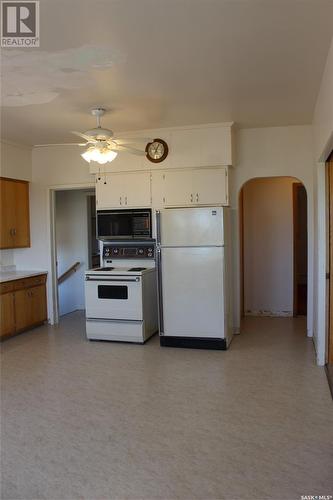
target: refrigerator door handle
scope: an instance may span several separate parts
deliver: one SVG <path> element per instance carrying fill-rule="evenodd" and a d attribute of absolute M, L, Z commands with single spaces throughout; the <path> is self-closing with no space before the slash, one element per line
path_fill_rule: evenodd
<path fill-rule="evenodd" d="M 164 335 L 164 324 L 163 305 L 163 301 L 162 280 L 162 260 L 161 249 L 159 246 L 157 249 L 157 269 L 158 291 L 158 314 L 159 328 L 159 332 L 161 336 Z"/>
<path fill-rule="evenodd" d="M 158 247 L 161 243 L 161 214 L 160 210 L 157 210 L 156 213 L 156 239 L 157 245 Z"/>

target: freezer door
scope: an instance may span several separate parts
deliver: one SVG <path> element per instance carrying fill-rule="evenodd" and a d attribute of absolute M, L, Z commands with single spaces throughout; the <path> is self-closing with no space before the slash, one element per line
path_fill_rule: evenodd
<path fill-rule="evenodd" d="M 209 248 L 199 247 L 195 248 L 162 248 L 160 264 L 163 278 L 161 283 L 162 315 L 161 335 L 183 337 L 200 337 L 225 338 L 224 323 L 224 306 L 223 269 L 224 247 Z"/>
<path fill-rule="evenodd" d="M 223 207 L 208 207 L 206 208 L 185 208 L 165 209 L 160 211 L 159 220 L 159 233 L 160 245 L 165 246 L 219 246 L 224 244 L 223 233 Z"/>

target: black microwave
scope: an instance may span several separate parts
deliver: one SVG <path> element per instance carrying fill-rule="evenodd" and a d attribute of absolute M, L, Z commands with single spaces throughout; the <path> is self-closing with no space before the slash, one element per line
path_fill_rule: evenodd
<path fill-rule="evenodd" d="M 124 209 L 120 210 L 97 210 L 97 238 L 104 241 L 106 240 L 123 239 L 148 239 L 152 238 L 151 209 Z"/>

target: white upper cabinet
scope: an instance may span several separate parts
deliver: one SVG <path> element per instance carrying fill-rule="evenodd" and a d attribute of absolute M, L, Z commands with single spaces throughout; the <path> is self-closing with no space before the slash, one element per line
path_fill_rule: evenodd
<path fill-rule="evenodd" d="M 224 168 L 214 169 L 200 169 L 192 171 L 192 186 L 194 201 L 194 203 L 201 205 L 218 204 L 227 205 L 229 204 L 228 195 L 228 170 L 225 166 Z"/>
<path fill-rule="evenodd" d="M 103 171 L 110 172 L 145 170 L 173 169 L 203 167 L 226 166 L 232 166 L 234 161 L 233 154 L 233 123 L 225 123 L 223 124 L 211 124 L 199 126 L 173 128 L 171 129 L 157 129 L 129 134 L 133 137 L 143 137 L 160 138 L 167 142 L 169 149 L 169 154 L 163 162 L 156 164 L 152 163 L 144 156 L 139 156 L 128 153 L 119 153 L 117 157 L 114 161 L 103 166 Z M 100 166 L 94 162 L 90 162 L 90 173 L 99 173 Z M 139 143 L 136 147 L 144 151 L 146 144 Z"/>
<path fill-rule="evenodd" d="M 218 168 L 190 169 L 179 170 L 173 169 L 167 171 L 152 172 L 152 194 L 153 206 L 157 208 L 163 207 L 182 206 L 223 205 L 228 205 L 229 201 L 228 196 L 228 172 L 227 167 L 222 167 Z"/>
<path fill-rule="evenodd" d="M 232 130 L 230 126 L 220 127 L 213 127 L 188 129 L 180 130 L 176 130 L 171 133 L 171 144 L 173 155 L 173 167 L 177 168 L 188 167 L 213 166 L 220 165 L 232 165 Z"/>
<path fill-rule="evenodd" d="M 97 180 L 96 187 L 96 201 L 97 209 L 141 207 L 151 207 L 151 177 L 150 172 L 142 171 L 137 172 L 113 173 L 102 175 L 100 180 Z"/>

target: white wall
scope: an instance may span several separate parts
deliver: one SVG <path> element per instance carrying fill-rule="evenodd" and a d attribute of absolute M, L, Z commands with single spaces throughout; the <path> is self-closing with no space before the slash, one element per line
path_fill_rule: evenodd
<path fill-rule="evenodd" d="M 29 147 L 4 141 L 0 141 L 1 160 L 0 165 L 0 175 L 3 177 L 31 181 L 32 173 L 32 149 Z M 14 265 L 14 254 L 15 250 L 7 249 L 9 250 L 0 250 L 0 268 L 5 266 Z"/>
<path fill-rule="evenodd" d="M 313 121 L 313 127 L 315 147 L 316 174 L 315 179 L 315 263 L 314 290 L 314 338 L 317 354 L 317 362 L 321 365 L 325 364 L 326 324 L 326 281 L 325 277 L 326 269 L 326 198 L 325 161 L 333 147 L 333 40 L 332 40 L 315 107 Z"/>
<path fill-rule="evenodd" d="M 88 257 L 88 232 L 87 209 L 87 190 L 68 190 L 56 192 L 56 238 L 58 270 L 58 277 L 76 262 L 80 262 L 80 267 L 67 280 L 60 284 L 58 288 L 59 300 L 59 311 L 60 315 L 66 314 L 72 311 L 85 308 L 84 289 L 84 271 L 89 268 Z"/>
<path fill-rule="evenodd" d="M 316 161 L 325 162 L 333 147 L 333 39 L 332 39 L 319 91 L 314 112 L 313 123 L 314 127 L 315 147 L 315 151 Z"/>
<path fill-rule="evenodd" d="M 16 179 L 20 179 L 30 181 L 32 176 L 32 148 L 27 146 L 2 141 L 0 142 L 1 154 L 1 166 L 0 170 L 1 176 Z"/>
<path fill-rule="evenodd" d="M 299 179 L 304 185 L 307 191 L 308 201 L 308 301 L 307 332 L 310 337 L 313 333 L 313 298 L 312 293 L 313 287 L 314 231 L 314 174 L 313 141 L 312 126 L 291 126 L 289 127 L 272 127 L 252 129 L 240 129 L 236 135 L 236 156 L 237 162 L 236 167 L 231 170 L 231 202 L 233 225 L 234 279 L 234 323 L 236 331 L 240 328 L 240 277 L 239 254 L 239 192 L 243 185 L 249 180 L 254 178 L 287 176 Z"/>
<path fill-rule="evenodd" d="M 293 316 L 293 215 L 292 186 L 295 180 L 291 178 L 283 177 L 281 178 L 257 179 L 247 182 L 243 188 L 244 260 L 244 307 L 245 315 L 262 315 Z"/>

